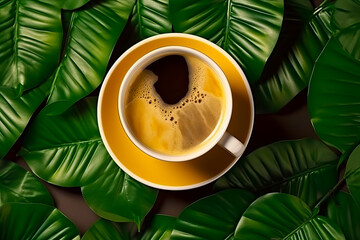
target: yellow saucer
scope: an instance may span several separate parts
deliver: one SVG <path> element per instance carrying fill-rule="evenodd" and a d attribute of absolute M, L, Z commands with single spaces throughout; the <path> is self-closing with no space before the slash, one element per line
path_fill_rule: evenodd
<path fill-rule="evenodd" d="M 128 70 L 140 57 L 149 52 L 160 47 L 174 45 L 190 47 L 202 52 L 211 58 L 221 67 L 229 81 L 231 87 L 233 98 L 233 111 L 228 131 L 231 134 L 247 145 L 253 128 L 254 112 L 254 106 L 250 88 L 244 74 L 237 64 L 226 52 L 216 45 L 209 42 L 199 37 L 187 34 L 175 33 L 157 35 L 147 39 L 135 45 L 128 50 L 121 56 L 110 70 L 105 79 L 100 92 L 98 103 L 98 121 L 100 133 L 104 143 L 109 153 L 118 166 L 133 178 L 145 184 L 156 188 L 170 190 L 184 190 L 202 186 L 215 180 L 221 176 L 235 164 L 238 159 L 235 158 L 220 147 L 216 146 L 211 150 L 202 156 L 193 160 L 182 162 L 171 162 L 159 160 L 149 156 L 141 151 L 130 141 L 122 127 L 118 113 L 118 95 L 120 86 L 123 78 Z"/>

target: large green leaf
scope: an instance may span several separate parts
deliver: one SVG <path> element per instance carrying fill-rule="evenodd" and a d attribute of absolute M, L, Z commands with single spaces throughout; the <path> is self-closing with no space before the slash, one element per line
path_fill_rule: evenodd
<path fill-rule="evenodd" d="M 134 237 L 136 233 L 136 227 L 134 224 L 128 223 L 120 223 L 112 222 L 104 219 L 100 219 L 94 223 L 86 232 L 82 238 L 82 240 L 130 240 L 134 239 Z"/>
<path fill-rule="evenodd" d="M 335 186 L 337 179 L 337 168 L 338 156 L 325 145 L 319 141 L 314 139 L 300 139 L 302 140 L 280 141 L 260 148 L 256 150 L 240 160 L 233 168 L 215 183 L 215 187 L 219 189 L 228 188 L 240 188 L 249 190 L 258 193 L 262 193 L 272 191 L 279 191 L 292 194 L 297 196 L 304 200 L 308 205 L 313 206 L 331 189 Z"/>
<path fill-rule="evenodd" d="M 360 145 L 358 145 L 349 157 L 348 161 L 346 166 L 345 175 L 344 175 L 350 192 L 354 199 L 358 204 L 360 207 Z"/>
<path fill-rule="evenodd" d="M 308 101 L 308 108 L 312 124 L 318 136 L 325 142 L 341 151 L 343 153 L 350 151 L 360 142 L 360 87 L 359 83 L 360 77 L 360 59 L 353 58 L 347 51 L 343 50 L 343 46 L 338 42 L 337 37 L 343 37 L 342 32 L 337 36 L 331 38 L 316 63 L 309 86 Z M 348 48 L 360 46 L 360 36 L 356 37 L 356 28 L 355 31 L 346 31 L 346 36 L 354 44 Z"/>
<path fill-rule="evenodd" d="M 146 38 L 152 36 L 163 33 L 168 33 L 172 31 L 172 25 L 169 19 L 169 5 L 168 0 L 137 0 L 131 16 L 131 24 L 138 39 L 141 40 Z"/>
<path fill-rule="evenodd" d="M 45 187 L 31 172 L 27 171 L 18 165 L 10 161 L 0 159 L 0 206 L 8 202 L 42 203 L 49 205 L 54 205 L 53 199 Z"/>
<path fill-rule="evenodd" d="M 92 182 L 98 178 L 107 166 L 109 156 L 101 139 L 97 124 L 96 113 L 97 98 L 91 97 L 83 100 L 61 115 L 52 117 L 41 111 L 31 124 L 25 135 L 22 151 L 20 153 L 34 173 L 44 180 L 57 185 L 64 186 L 82 186 Z"/>
<path fill-rule="evenodd" d="M 340 240 L 345 238 L 339 227 L 325 217 L 319 216 L 314 212 L 300 199 L 291 195 L 279 193 L 272 193 L 261 197 L 254 202 L 244 213 L 236 229 L 234 239 L 260 240 L 264 239 L 333 239 Z"/>
<path fill-rule="evenodd" d="M 26 203 L 9 203 L 0 207 L 0 239 L 4 239 L 19 240 L 23 239 L 36 240 L 42 239 L 51 240 L 60 239 L 64 240 L 71 239 L 80 239 L 78 231 L 73 223 L 54 207 L 42 204 Z"/>
<path fill-rule="evenodd" d="M 356 240 L 360 239 L 360 208 L 349 194 L 344 192 L 338 192 L 335 197 L 331 199 L 329 203 L 328 202 L 327 213 L 328 217 L 340 226 L 347 240 Z"/>
<path fill-rule="evenodd" d="M 101 82 L 105 74 L 110 56 L 115 45 L 126 23 L 134 4 L 135 0 L 121 1 L 123 0 L 105 0 L 103 1 L 93 1 L 86 5 L 86 7 L 73 12 L 72 18 L 70 24 L 65 54 L 56 72 L 54 82 L 45 108 L 48 114 L 54 115 L 62 113 L 73 104 L 93 91 Z"/>
<path fill-rule="evenodd" d="M 70 1 L 58 0 L 54 1 L 46 0 L 33 1 L 19 0 L 5 0 L 0 2 L 0 32 L 2 33 L 0 39 L 0 90 L 7 90 L 12 97 L 21 95 L 23 91 L 34 87 L 49 78 L 57 66 L 59 59 L 62 41 L 61 8 L 79 7 L 86 2 L 85 0 L 79 1 L 75 4 L 63 4 Z"/>
<path fill-rule="evenodd" d="M 135 222 L 140 229 L 141 222 L 153 206 L 156 200 L 158 191 L 142 184 L 133 179 L 118 167 L 112 159 L 108 157 L 103 173 L 98 176 L 96 180 L 88 185 L 82 187 L 82 193 L 87 204 L 93 211 L 103 218 L 118 222 Z"/>
<path fill-rule="evenodd" d="M 191 0 L 169 0 L 171 17 L 175 31 L 193 34 L 206 38 L 215 43 L 227 51 L 240 65 L 243 69 L 250 83 L 255 83 L 259 78 L 266 62 L 274 47 L 279 36 L 283 18 L 284 5 L 283 0 L 216 0 L 212 1 L 204 0 L 195 1 Z"/>
<path fill-rule="evenodd" d="M 272 56 L 269 60 L 262 76 L 258 83 L 253 86 L 253 94 L 257 113 L 264 113 L 275 112 L 279 110 L 283 107 L 301 91 L 307 87 L 310 79 L 314 64 L 331 35 L 333 31 L 330 24 L 331 15 L 334 9 L 334 5 L 331 1 L 329 4 L 319 6 L 314 12 L 312 18 L 307 19 L 308 11 L 304 10 L 304 27 L 301 29 L 294 27 L 300 32 L 292 45 L 285 54 L 280 55 L 289 40 L 288 29 L 284 29 L 284 34 L 282 34 L 276 48 Z M 284 23 L 284 26 L 289 26 L 291 32 L 294 28 L 293 24 L 295 14 L 291 14 L 288 21 Z M 296 23 L 302 21 L 298 16 Z M 283 42 L 281 37 L 283 35 L 284 37 Z M 294 9 L 298 6 L 292 6 Z"/>
<path fill-rule="evenodd" d="M 0 92 L 0 158 L 6 155 L 11 148 L 23 132 L 29 121 L 31 117 L 35 111 L 44 100 L 48 94 L 51 84 L 51 78 L 38 87 L 27 92 L 19 98 L 13 99 L 9 94 Z"/>
<path fill-rule="evenodd" d="M 233 234 L 236 226 L 244 211 L 252 202 L 256 198 L 252 194 L 244 190 L 236 189 L 228 189 L 220 192 L 202 199 L 201 199 L 187 207 L 179 216 L 176 220 L 170 240 L 179 239 L 201 239 L 212 240 L 229 239 Z"/>

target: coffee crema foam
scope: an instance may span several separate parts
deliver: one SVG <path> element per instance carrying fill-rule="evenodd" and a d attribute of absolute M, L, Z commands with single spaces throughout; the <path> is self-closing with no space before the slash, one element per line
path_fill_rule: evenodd
<path fill-rule="evenodd" d="M 125 114 L 127 122 L 132 132 L 139 141 L 149 148 L 160 153 L 171 155 L 177 155 L 190 153 L 196 150 L 205 144 L 222 119 L 225 111 L 225 100 L 224 91 L 220 81 L 216 73 L 205 63 L 196 57 L 188 55 L 183 55 L 187 63 L 189 72 L 189 89 L 186 95 L 176 104 L 168 104 L 163 101 L 161 97 L 156 91 L 154 84 L 158 78 L 152 71 L 145 69 L 133 80 L 125 97 Z"/>

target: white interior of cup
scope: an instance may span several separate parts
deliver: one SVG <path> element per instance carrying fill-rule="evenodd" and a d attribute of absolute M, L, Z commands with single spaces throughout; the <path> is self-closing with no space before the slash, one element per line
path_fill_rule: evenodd
<path fill-rule="evenodd" d="M 214 61 L 204 54 L 191 48 L 179 46 L 168 46 L 166 47 L 162 47 L 150 52 L 138 59 L 125 75 L 120 87 L 118 99 L 118 108 L 120 120 L 123 128 L 130 140 L 141 150 L 145 153 L 155 158 L 162 160 L 176 162 L 191 160 L 204 154 L 214 147 L 219 141 L 227 129 L 231 118 L 232 110 L 232 95 L 229 83 L 224 73 L 218 65 Z M 222 121 L 219 121 L 213 132 L 208 137 L 205 141 L 207 141 L 205 145 L 190 153 L 185 154 L 169 155 L 157 152 L 149 148 L 140 142 L 133 134 L 127 122 L 125 115 L 124 105 L 126 93 L 133 80 L 136 79 L 137 75 L 150 64 L 155 61 L 169 55 L 177 55 L 175 54 L 181 55 L 188 54 L 197 57 L 206 63 L 218 76 L 223 86 L 225 97 L 225 113 Z"/>

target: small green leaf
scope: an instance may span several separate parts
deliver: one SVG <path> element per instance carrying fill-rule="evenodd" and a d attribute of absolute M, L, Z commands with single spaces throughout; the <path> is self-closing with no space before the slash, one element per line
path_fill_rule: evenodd
<path fill-rule="evenodd" d="M 204 239 L 209 240 L 213 239 L 215 240 L 226 239 L 233 234 L 236 226 L 243 213 L 255 198 L 252 194 L 244 190 L 236 189 L 229 189 L 201 199 L 187 207 L 179 216 L 176 220 L 170 240 L 181 239 Z"/>
<path fill-rule="evenodd" d="M 259 78 L 266 62 L 272 51 L 278 39 L 283 20 L 284 4 L 283 0 L 217 0 L 213 1 L 203 0 L 196 1 L 190 0 L 169 0 L 171 18 L 175 31 L 189 33 L 203 37 L 215 43 L 227 51 L 240 65 L 243 69 L 250 83 L 255 83 Z"/>
<path fill-rule="evenodd" d="M 140 240 L 169 240 L 173 229 L 176 218 L 170 216 L 162 215 L 156 215 L 152 218 L 150 226 L 146 227 L 142 233 L 141 232 L 141 237 L 137 238 Z"/>
<path fill-rule="evenodd" d="M 100 219 L 94 223 L 87 231 L 82 238 L 82 240 L 100 240 L 98 239 L 105 240 L 133 240 L 136 233 L 136 227 L 134 224 L 130 223 L 120 223 L 112 222 L 104 219 Z"/>
<path fill-rule="evenodd" d="M 329 203 L 328 202 L 327 213 L 328 217 L 340 226 L 347 240 L 356 240 L 360 239 L 360 208 L 349 194 L 344 192 L 338 192 L 335 197 L 331 199 Z"/>
<path fill-rule="evenodd" d="M 61 239 L 63 240 L 80 239 L 78 231 L 73 223 L 54 207 L 42 204 L 26 203 L 8 203 L 0 207 L 0 239 L 9 239 L 13 240 L 30 239 L 43 239 L 50 240 Z"/>
<path fill-rule="evenodd" d="M 80 186 L 93 182 L 98 178 L 107 166 L 109 156 L 101 139 L 97 123 L 96 112 L 97 98 L 92 97 L 84 99 L 61 115 L 52 117 L 47 115 L 42 111 L 38 115 L 33 121 L 25 135 L 22 151 L 19 153 L 25 160 L 34 173 L 46 181 L 61 186 L 67 186 L 71 187 Z"/>
<path fill-rule="evenodd" d="M 270 193 L 259 198 L 246 210 L 240 220 L 235 232 L 234 239 L 260 240 L 264 239 L 333 239 L 340 240 L 345 238 L 339 227 L 325 217 L 316 215 L 301 199 L 291 195 L 279 193 Z"/>
<path fill-rule="evenodd" d="M 337 179 L 337 168 L 338 158 L 336 154 L 320 141 L 313 139 L 300 139 L 302 140 L 280 141 L 260 148 L 256 150 L 240 160 L 233 168 L 215 183 L 216 189 L 233 188 L 241 188 L 258 193 L 262 193 L 272 191 L 279 191 L 292 194 L 299 197 L 309 205 L 313 206 L 331 189 L 335 186 Z"/>
<path fill-rule="evenodd" d="M 106 163 L 102 174 L 98 176 L 94 182 L 82 187 L 82 193 L 86 202 L 91 209 L 100 216 L 106 219 L 118 222 L 135 222 L 139 228 L 144 218 L 153 206 L 156 200 L 158 191 L 142 184 L 133 179 L 118 167 L 114 161 L 109 156 L 104 162 Z"/>
<path fill-rule="evenodd" d="M 337 28 L 342 30 L 358 24 L 360 23 L 360 2 L 357 0 L 337 0 L 335 3 L 335 9 L 334 14 L 332 20 L 332 24 L 337 27 Z"/>
<path fill-rule="evenodd" d="M 126 1 L 118 0 L 106 0 L 102 1 L 91 1 L 86 7 L 73 12 L 73 14 L 64 57 L 61 62 L 56 72 L 54 82 L 44 111 L 51 115 L 61 114 L 73 104 L 93 91 L 100 84 L 104 77 L 110 56 L 117 41 L 126 23 L 134 4 L 135 0 Z"/>
<path fill-rule="evenodd" d="M 34 112 L 45 99 L 48 94 L 51 84 L 52 79 L 51 78 L 37 88 L 31 90 L 27 92 L 22 96 L 20 98 L 14 99 L 8 94 L 2 93 L 0 91 L 0 158 L 4 157 L 14 144 L 23 132 L 29 121 Z"/>
<path fill-rule="evenodd" d="M 304 18 L 308 20 L 301 30 L 297 27 L 292 26 L 306 20 L 298 19 L 294 24 L 294 18 L 292 14 L 287 22 L 283 25 L 288 28 L 284 29 L 277 45 L 265 68 L 264 72 L 260 80 L 252 88 L 257 113 L 269 113 L 278 111 L 283 107 L 301 91 L 307 87 L 309 82 L 315 61 L 325 46 L 333 31 L 330 25 L 330 20 L 334 7 L 332 1 L 328 4 L 319 6 L 314 12 L 312 18 L 307 19 L 307 11 L 303 12 Z M 294 27 L 299 33 L 293 33 L 298 35 L 291 47 L 283 55 L 279 55 L 284 51 L 284 46 L 289 45 L 289 31 L 293 31 Z"/>
<path fill-rule="evenodd" d="M 345 177 L 349 190 L 354 199 L 360 207 L 360 145 L 358 145 L 355 149 L 350 155 L 347 163 L 344 177 Z"/>
<path fill-rule="evenodd" d="M 169 5 L 168 0 L 137 0 L 132 13 L 131 20 L 131 24 L 134 31 L 138 39 L 141 40 L 151 36 L 157 35 L 159 34 L 172 32 L 172 25 L 169 19 Z"/>
<path fill-rule="evenodd" d="M 77 1 L 71 0 L 59 0 L 57 1 L 61 1 L 62 5 L 62 7 L 60 8 L 67 10 L 73 10 L 79 8 L 83 6 L 91 0 L 75 0 Z"/>
<path fill-rule="evenodd" d="M 342 37 L 342 32 L 340 34 L 330 39 L 322 53 L 316 62 L 309 86 L 308 103 L 309 114 L 314 128 L 318 136 L 326 143 L 336 148 L 343 153 L 350 151 L 360 142 L 360 93 L 360 87 L 359 83 L 360 77 L 360 54 L 358 59 L 353 58 L 343 47 L 336 38 Z M 360 35 L 357 39 L 354 34 L 350 34 L 346 30 L 346 37 L 352 42 L 357 43 L 347 47 L 353 47 L 360 46 Z M 357 33 L 356 29 L 353 33 Z"/>
<path fill-rule="evenodd" d="M 8 202 L 42 203 L 49 205 L 54 205 L 53 199 L 50 194 L 45 187 L 31 172 L 27 171 L 18 165 L 10 161 L 0 159 L 0 206 Z"/>
<path fill-rule="evenodd" d="M 136 239 L 141 240 L 168 240 L 175 221 L 174 217 L 163 215 L 155 215 L 151 220 L 150 225 L 146 226 L 142 231 L 138 232 L 135 224 L 131 223 L 118 223 L 100 219 L 92 225 L 84 235 L 82 239 L 85 240 L 99 240 L 97 239 L 106 240 L 132 240 Z"/>

